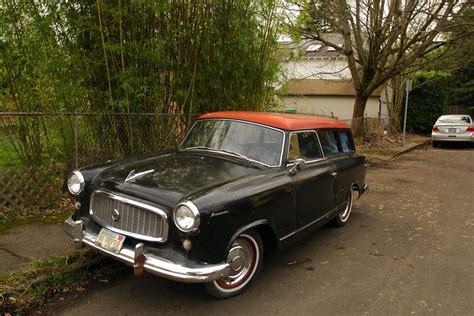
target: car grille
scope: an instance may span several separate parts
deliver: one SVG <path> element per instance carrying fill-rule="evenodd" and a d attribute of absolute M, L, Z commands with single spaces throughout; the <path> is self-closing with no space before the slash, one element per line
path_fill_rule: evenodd
<path fill-rule="evenodd" d="M 168 234 L 168 223 L 166 214 L 161 209 L 136 201 L 132 200 L 103 191 L 94 191 L 91 196 L 90 211 L 91 217 L 99 224 L 113 231 L 139 239 L 151 241 L 163 242 L 167 240 Z"/>

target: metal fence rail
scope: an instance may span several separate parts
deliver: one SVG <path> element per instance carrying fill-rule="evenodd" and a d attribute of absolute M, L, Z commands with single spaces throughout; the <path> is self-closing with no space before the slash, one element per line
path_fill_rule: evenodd
<path fill-rule="evenodd" d="M 127 113 L 35 113 L 1 112 L 0 117 L 0 211 L 7 209 L 21 209 L 33 207 L 50 207 L 56 203 L 64 188 L 64 180 L 69 172 L 77 167 L 132 155 L 137 155 L 175 147 L 184 136 L 190 124 L 196 119 L 197 115 L 162 114 L 148 113 L 133 114 Z"/>

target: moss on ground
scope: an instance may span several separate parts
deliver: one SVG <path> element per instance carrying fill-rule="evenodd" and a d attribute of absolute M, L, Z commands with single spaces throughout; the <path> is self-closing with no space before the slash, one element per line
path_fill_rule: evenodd
<path fill-rule="evenodd" d="M 104 281 L 109 279 L 119 271 L 123 271 L 125 267 L 119 263 L 105 259 L 98 254 L 85 250 L 71 255 L 34 261 L 26 267 L 14 272 L 0 274 L 0 314 L 8 313 L 12 315 L 21 314 L 27 314 L 34 309 L 39 308 L 61 296 L 65 296 L 69 293 L 78 293 L 84 291 L 86 287 L 96 280 Z"/>
<path fill-rule="evenodd" d="M 33 223 L 38 222 L 46 224 L 53 224 L 62 222 L 72 214 L 70 210 L 64 210 L 63 212 L 52 215 L 37 215 L 29 217 L 16 219 L 17 220 L 8 221 L 4 223 L 0 223 L 0 234 L 2 234 L 6 231 L 12 228 L 24 225 Z"/>

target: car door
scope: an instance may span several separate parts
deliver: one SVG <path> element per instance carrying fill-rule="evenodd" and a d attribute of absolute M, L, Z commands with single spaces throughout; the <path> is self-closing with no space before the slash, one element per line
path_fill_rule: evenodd
<path fill-rule="evenodd" d="M 334 201 L 335 187 L 335 165 L 329 160 L 324 158 L 319 143 L 317 135 L 315 131 L 300 131 L 290 133 L 290 141 L 288 155 L 288 162 L 292 165 L 298 157 L 305 160 L 305 168 L 297 171 L 291 176 L 295 194 L 295 221 L 297 229 L 304 227 L 314 222 L 323 217 L 335 207 Z"/>
<path fill-rule="evenodd" d="M 339 154 L 333 156 L 332 160 L 336 167 L 337 172 L 336 177 L 336 185 L 337 189 L 336 194 L 336 206 L 339 206 L 347 202 L 348 193 L 354 179 L 353 172 L 355 166 L 357 162 L 354 156 L 355 152 L 355 148 L 351 132 L 350 130 L 343 130 L 341 129 L 333 131 L 338 145 Z"/>

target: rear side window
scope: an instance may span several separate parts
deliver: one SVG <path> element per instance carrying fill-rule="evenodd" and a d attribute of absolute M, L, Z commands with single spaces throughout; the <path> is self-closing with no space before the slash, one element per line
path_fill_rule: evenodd
<path fill-rule="evenodd" d="M 338 145 L 338 140 L 339 140 L 336 136 L 335 132 L 331 130 L 319 130 L 318 133 L 319 138 L 321 143 L 321 145 L 326 156 L 330 156 L 338 153 L 339 152 Z"/>
<path fill-rule="evenodd" d="M 321 153 L 316 133 L 311 131 L 306 132 L 302 132 L 292 133 L 290 137 L 289 151 L 288 154 L 288 161 L 291 162 L 298 158 L 302 158 L 308 161 L 315 160 L 323 157 Z"/>
<path fill-rule="evenodd" d="M 351 132 L 349 131 L 339 131 L 336 133 L 338 133 L 340 144 L 342 152 L 348 152 L 355 151 L 355 148 Z"/>

